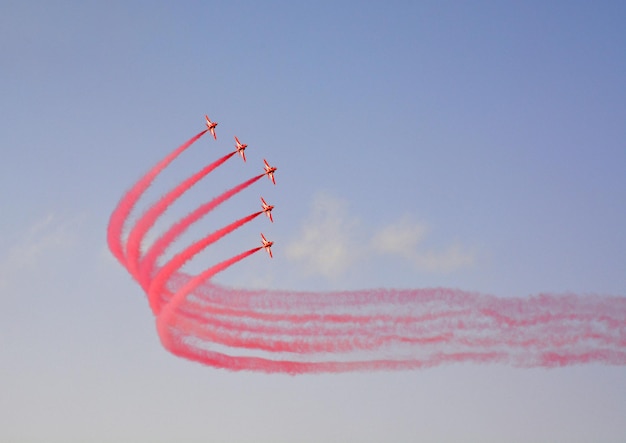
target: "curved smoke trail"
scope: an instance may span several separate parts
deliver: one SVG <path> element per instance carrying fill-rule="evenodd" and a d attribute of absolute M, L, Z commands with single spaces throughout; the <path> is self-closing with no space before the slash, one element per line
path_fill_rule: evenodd
<path fill-rule="evenodd" d="M 209 245 L 261 214 L 257 212 L 236 221 L 195 242 L 159 266 L 157 262 L 167 249 L 188 227 L 222 203 L 261 178 L 262 174 L 232 188 L 178 220 L 145 251 L 140 248 L 143 238 L 161 214 L 187 190 L 209 173 L 226 162 L 235 152 L 228 154 L 189 177 L 155 203 L 132 226 L 125 241 L 123 232 L 133 208 L 156 177 L 180 154 L 205 134 L 204 130 L 166 156 L 129 190 L 112 213 L 108 228 L 108 244 L 112 253 L 144 289 L 157 320 L 157 330 L 164 347 L 176 355 L 211 366 L 234 370 L 297 373 L 424 368 L 452 362 L 497 362 L 523 367 L 551 367 L 594 362 L 615 365 L 626 365 L 626 297 L 541 294 L 524 298 L 503 298 L 443 288 L 404 290 L 385 289 L 323 293 L 263 290 L 254 291 L 225 288 L 210 282 L 213 276 L 261 249 L 257 247 L 222 262 L 195 276 L 181 272 L 182 266 Z"/>

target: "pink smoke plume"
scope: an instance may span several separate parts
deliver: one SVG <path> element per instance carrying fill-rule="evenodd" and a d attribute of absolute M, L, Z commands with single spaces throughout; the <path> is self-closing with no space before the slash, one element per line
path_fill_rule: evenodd
<path fill-rule="evenodd" d="M 319 293 L 288 291 L 231 289 L 212 283 L 210 278 L 263 248 L 257 247 L 234 256 L 194 276 L 180 271 L 185 263 L 214 242 L 257 217 L 262 211 L 248 215 L 200 239 L 161 264 L 157 264 L 168 247 L 190 226 L 222 203 L 257 181 L 266 174 L 258 175 L 224 192 L 177 221 L 145 251 L 140 248 L 145 235 L 167 208 L 186 191 L 208 174 L 225 163 L 235 152 L 226 155 L 189 177 L 151 206 L 130 226 L 128 236 L 124 240 L 124 230 L 134 207 L 156 177 L 178 156 L 204 135 L 205 130 L 190 139 L 158 163 L 127 192 L 111 215 L 107 238 L 110 251 L 144 289 L 156 318 L 158 334 L 164 347 L 176 355 L 214 367 L 265 372 L 302 373 L 426 368 L 453 362 L 496 362 L 521 367 L 553 367 L 587 363 L 626 365 L 626 297 L 543 294 L 521 298 L 504 298 L 444 288 L 403 290 L 384 289 Z"/>

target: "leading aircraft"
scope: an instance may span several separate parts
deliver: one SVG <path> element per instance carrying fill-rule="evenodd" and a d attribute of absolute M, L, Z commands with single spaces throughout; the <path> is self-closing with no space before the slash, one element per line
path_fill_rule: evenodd
<path fill-rule="evenodd" d="M 273 221 L 273 219 L 271 211 L 273 210 L 274 206 L 275 205 L 269 205 L 261 196 L 262 207 L 263 213 L 264 211 L 272 223 Z"/>
<path fill-rule="evenodd" d="M 217 122 L 212 122 L 207 115 L 205 115 L 206 123 L 206 125 L 208 129 L 213 136 L 216 141 L 216 137 L 215 128 L 218 124 Z"/>
<path fill-rule="evenodd" d="M 273 258 L 271 248 L 274 242 L 272 241 L 268 241 L 262 233 L 261 232 L 262 242 L 262 247 L 266 249 L 266 250 L 269 254 L 270 258 Z"/>
<path fill-rule="evenodd" d="M 277 169 L 276 167 L 270 166 L 268 162 L 264 158 L 265 170 L 265 175 L 269 175 L 267 176 L 270 178 L 274 185 L 275 185 L 275 182 L 274 173 Z"/>
<path fill-rule="evenodd" d="M 245 163 L 246 160 L 245 153 L 246 152 L 244 152 L 248 145 L 246 144 L 242 144 L 237 137 L 236 135 L 235 137 L 236 147 L 237 152 L 239 152 Z"/>

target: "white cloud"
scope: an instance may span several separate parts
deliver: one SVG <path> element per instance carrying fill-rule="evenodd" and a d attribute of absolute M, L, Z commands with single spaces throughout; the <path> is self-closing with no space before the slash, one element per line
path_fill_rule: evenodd
<path fill-rule="evenodd" d="M 299 264 L 307 275 L 314 275 L 330 278 L 338 277 L 359 261 L 363 261 L 375 255 L 397 256 L 407 261 L 417 270 L 424 272 L 450 272 L 471 265 L 475 258 L 457 243 L 440 250 L 424 248 L 423 244 L 428 236 L 429 230 L 425 224 L 412 221 L 407 217 L 390 224 L 376 232 L 368 238 L 361 230 L 361 221 L 348 213 L 347 203 L 327 194 L 319 194 L 314 200 L 308 217 L 296 239 L 287 246 L 285 252 L 287 258 Z"/>
<path fill-rule="evenodd" d="M 424 250 L 420 244 L 426 236 L 428 229 L 424 224 L 417 223 L 405 218 L 397 222 L 389 225 L 378 232 L 373 238 L 371 243 L 374 250 L 381 253 L 399 256 L 411 262 L 415 268 L 421 271 L 436 272 L 449 272 L 473 263 L 473 256 L 462 249 L 459 244 L 450 246 L 443 251 Z"/>
<path fill-rule="evenodd" d="M 298 262 L 308 275 L 320 275 L 330 278 L 336 277 L 342 273 L 354 263 L 359 255 L 358 246 L 355 236 L 355 230 L 359 224 L 359 220 L 347 214 L 347 203 L 327 194 L 319 194 L 313 201 L 311 211 L 296 240 L 287 245 L 285 253 L 288 259 Z"/>
<path fill-rule="evenodd" d="M 376 251 L 391 254 L 396 254 L 407 258 L 412 255 L 417 245 L 425 236 L 427 229 L 425 225 L 410 222 L 407 218 L 406 218 L 384 228 L 377 233 L 372 240 L 372 245 Z"/>

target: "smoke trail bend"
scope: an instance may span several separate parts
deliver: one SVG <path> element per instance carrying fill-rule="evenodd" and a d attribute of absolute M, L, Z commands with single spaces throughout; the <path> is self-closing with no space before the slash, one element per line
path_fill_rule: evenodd
<path fill-rule="evenodd" d="M 264 174 L 256 176 L 226 191 L 175 222 L 144 252 L 140 246 L 146 233 L 173 202 L 205 176 L 225 163 L 234 153 L 224 156 L 183 181 L 154 204 L 130 227 L 130 233 L 124 241 L 123 232 L 133 209 L 149 186 L 170 163 L 203 135 L 204 130 L 176 149 L 145 174 L 123 197 L 111 215 L 107 235 L 109 249 L 145 291 L 156 319 L 158 333 L 163 346 L 173 354 L 210 366 L 227 369 L 292 374 L 365 370 L 420 369 L 456 362 L 498 363 L 521 367 L 555 367 L 589 363 L 626 365 L 626 297 L 541 294 L 527 297 L 503 298 L 444 288 L 403 290 L 383 289 L 323 293 L 267 290 L 246 290 L 227 288 L 210 282 L 213 276 L 263 248 L 257 247 L 234 256 L 194 276 L 181 271 L 184 264 L 211 244 L 257 217 L 262 211 L 251 214 L 209 234 L 176 254 L 161 266 L 157 262 L 174 241 L 194 223 L 220 205 L 260 179 Z"/>

